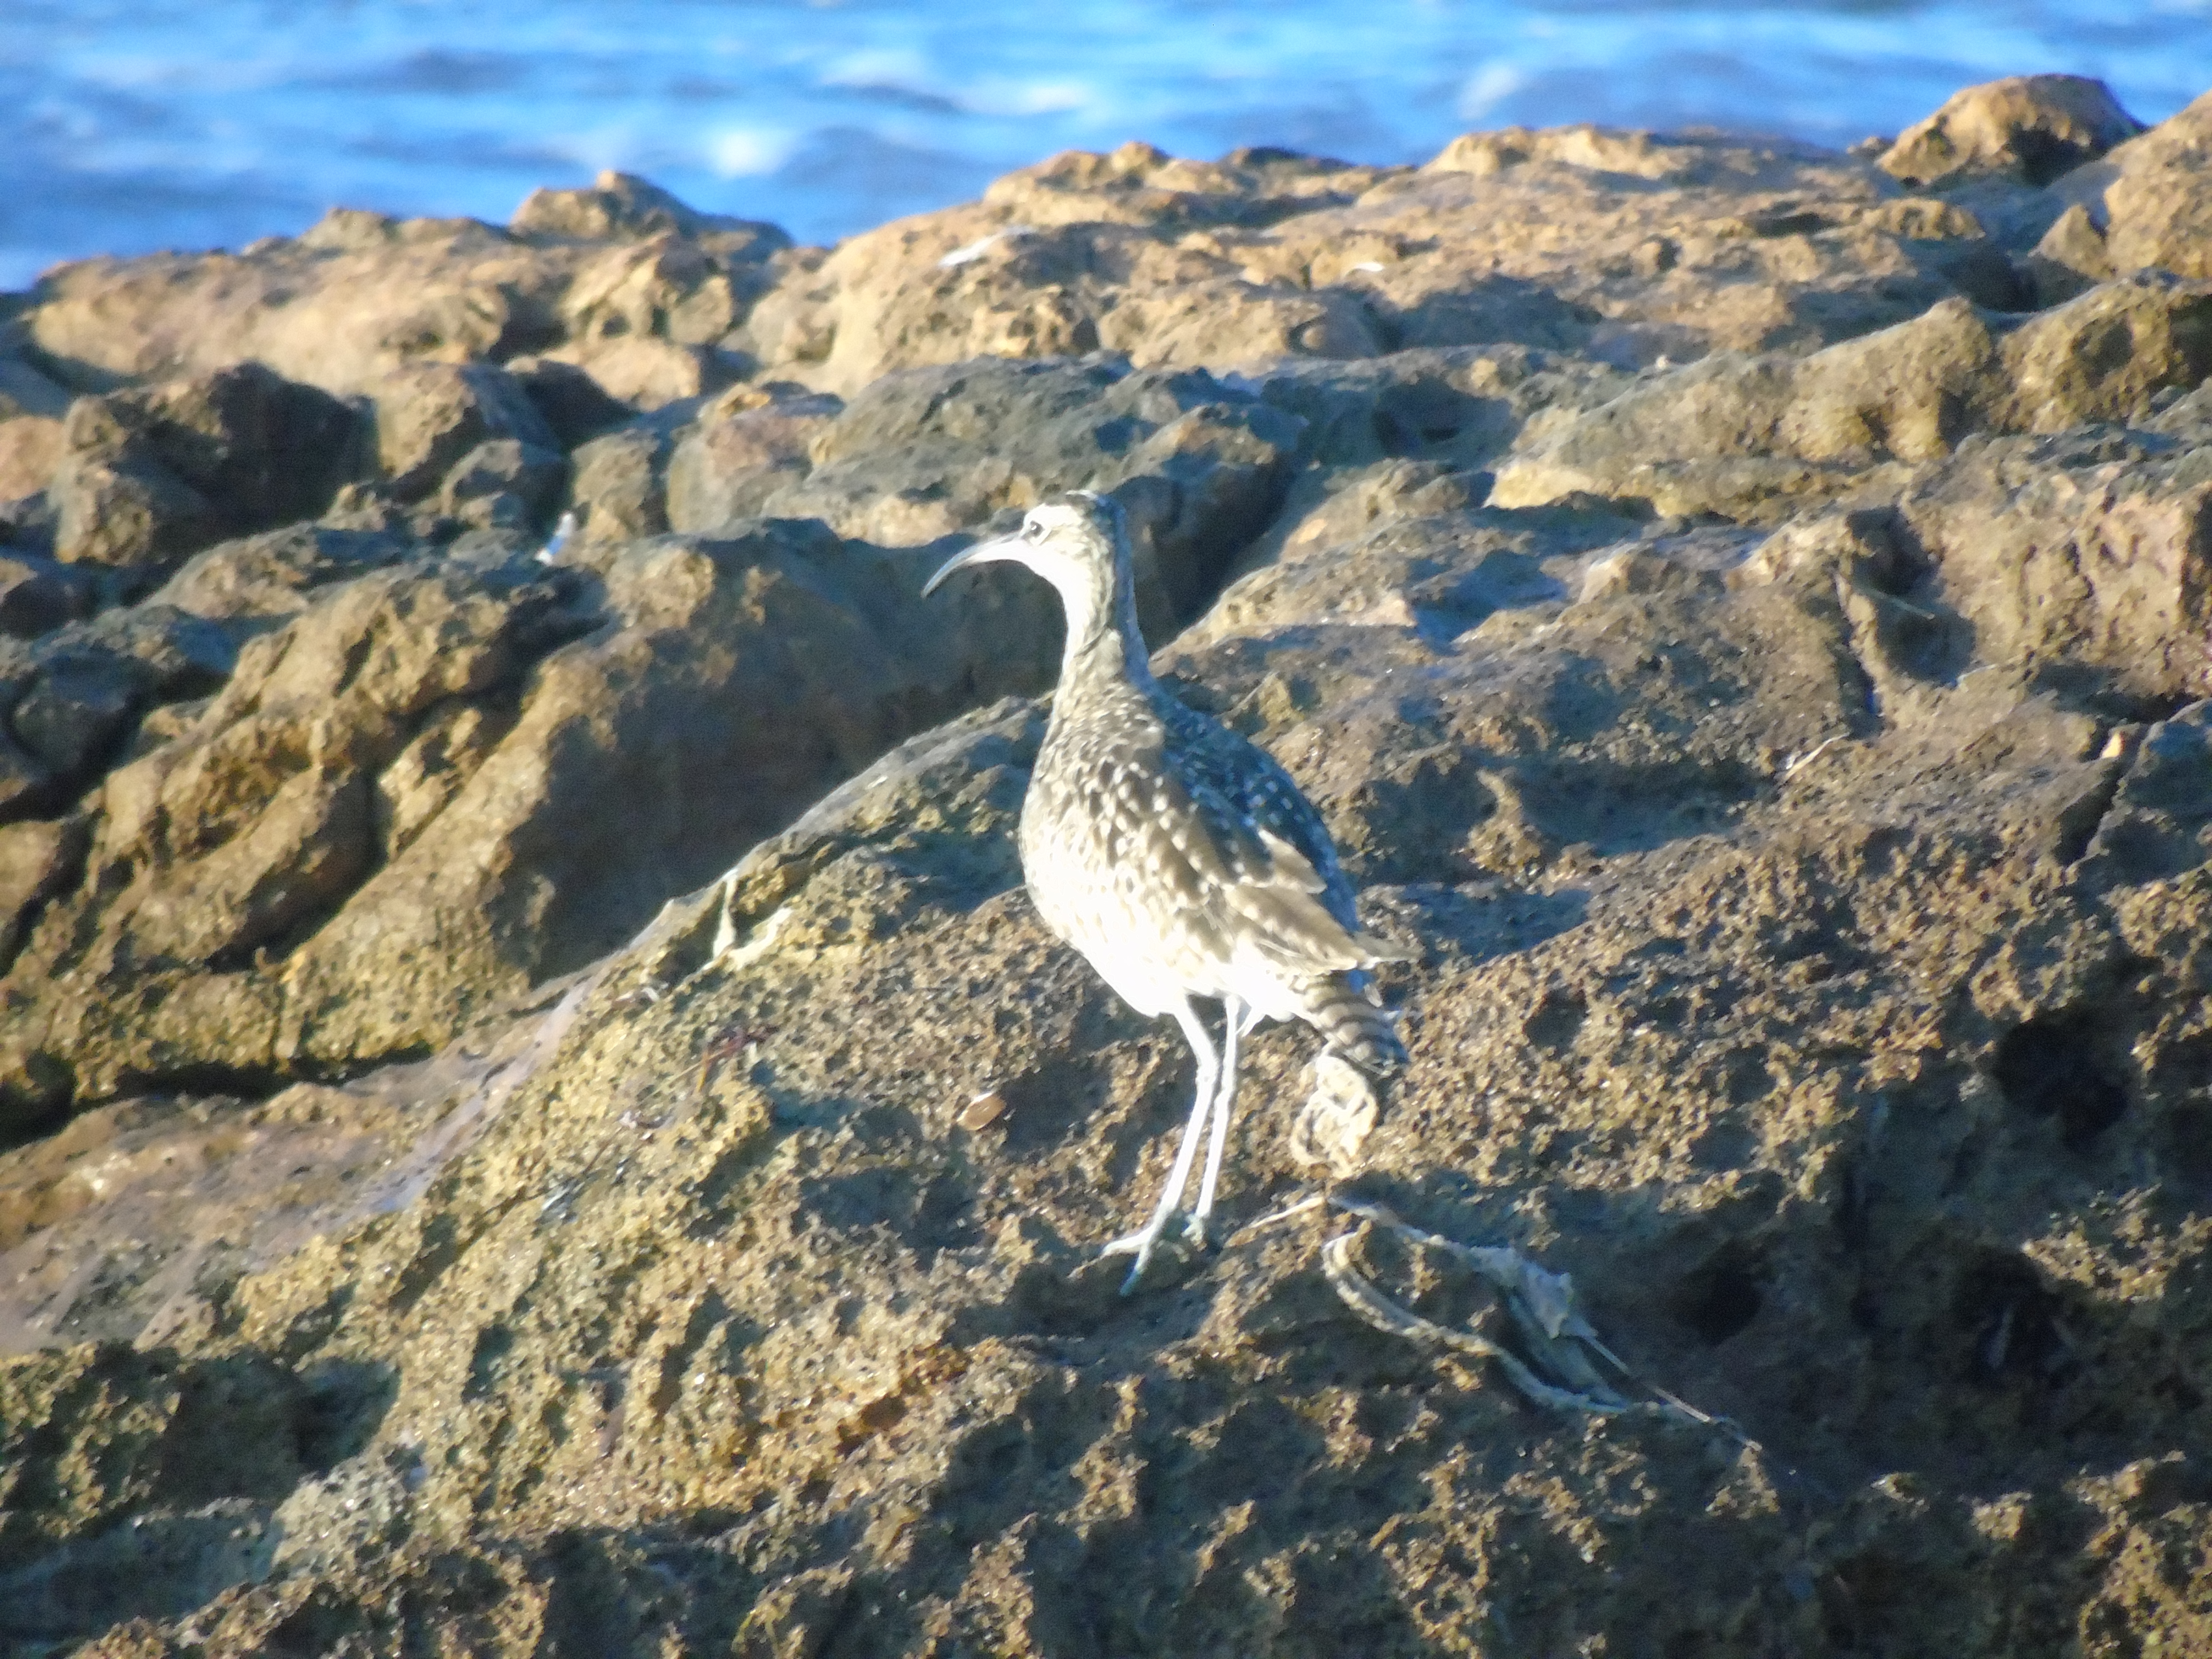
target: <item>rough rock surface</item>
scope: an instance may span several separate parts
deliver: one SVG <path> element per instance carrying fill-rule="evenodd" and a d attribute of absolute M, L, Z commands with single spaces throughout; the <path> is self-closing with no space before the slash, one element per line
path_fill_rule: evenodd
<path fill-rule="evenodd" d="M 296 244 L 62 271 L 21 307 L 25 372 L 86 393 L 64 424 L 157 405 L 244 362 L 374 408 L 328 507 L 179 481 L 260 514 L 108 565 L 52 557 L 52 488 L 0 515 L 0 1644 L 117 1659 L 270 1654 L 2148 1654 L 2212 1644 L 2212 279 L 2177 232 L 2207 212 L 2198 106 L 2094 160 L 2026 140 L 2094 101 L 2041 77 L 1964 93 L 1914 137 L 1973 158 L 1907 194 L 1869 161 L 1735 141 L 1569 130 L 1469 135 L 1419 172 L 1279 154 L 1065 156 L 829 252 L 695 213 L 635 179 L 532 198 L 508 231 L 336 215 Z M 1191 1075 L 1181 1042 L 1125 1010 L 1028 908 L 1011 839 L 1059 640 L 1048 593 L 1004 571 L 917 598 L 957 539 L 1071 483 L 1115 489 L 1139 525 L 1158 670 L 1282 759 L 1327 816 L 1378 930 L 1417 947 L 1387 978 L 1413 1057 L 1379 1113 L 1316 1146 L 1310 1035 L 1271 1029 L 1251 1042 L 1216 1255 L 1130 1300 L 1091 1257 L 1161 1179 Z M 1724 1421 L 1537 1407 L 1495 1364 L 1419 1346 L 1355 1321 L 1321 1267 L 1316 1158 L 1352 1196 L 1571 1276 L 1583 1313 L 1638 1375 Z M 1352 1255 L 1423 1315 L 1498 1333 L 1454 1259 L 1365 1228 Z M 2104 266 L 2054 256 L 2094 195 Z"/>
<path fill-rule="evenodd" d="M 2000 173 L 2038 186 L 2097 158 L 2145 130 L 2116 102 L 2103 82 L 2077 76 L 2044 75 L 2014 77 L 1965 89 L 1900 136 L 1877 160 L 1878 167 L 1908 185 L 1923 186 L 1954 182 L 1963 175 Z"/>
<path fill-rule="evenodd" d="M 356 419 L 347 406 L 315 388 L 290 382 L 250 362 L 222 368 L 191 380 L 81 399 L 72 404 L 64 427 L 62 459 L 48 488 L 57 517 L 57 551 L 64 561 L 125 567 L 163 564 L 222 537 L 309 517 L 321 511 L 353 467 Z"/>
<path fill-rule="evenodd" d="M 2198 278 L 2212 276 L 2212 206 L 2205 201 L 2201 181 L 2212 149 L 2212 93 L 2155 128 L 2113 151 L 2099 162 L 2053 183 L 2051 193 L 2065 206 L 2036 248 L 2033 262 L 2039 285 L 2058 293 L 2142 269 L 2158 268 Z"/>
<path fill-rule="evenodd" d="M 670 892 L 698 884 L 893 742 L 981 698 L 1048 684 L 1058 648 L 1048 594 L 1001 574 L 921 616 L 913 603 L 955 520 L 871 542 L 813 519 L 750 517 L 697 535 L 592 544 L 550 568 L 497 526 L 427 550 L 396 532 L 302 528 L 223 544 L 198 556 L 149 601 L 27 647 L 11 717 L 27 811 L 71 807 L 83 854 L 64 890 L 21 902 L 0 1051 L 0 1099 L 18 1116 L 174 1077 L 263 1082 L 421 1051 L 454 1035 L 477 1008 L 592 959 L 636 931 Z M 1301 422 L 1195 374 L 1165 390 L 1148 440 L 1142 396 L 1091 416 L 1128 441 L 1118 457 L 1085 450 L 1060 483 L 1117 485 L 1153 529 L 1148 562 L 1155 621 L 1168 630 L 1193 614 L 1232 550 L 1266 523 L 1297 447 Z M 199 653 L 168 672 L 96 641 L 125 625 L 185 635 Z M 1034 412 L 986 375 L 963 411 L 981 424 Z M 1080 392 L 1117 380 L 1115 365 L 1015 375 L 1067 380 Z M 186 705 L 125 747 L 148 705 Z M 426 368 L 464 392 L 471 372 Z"/>

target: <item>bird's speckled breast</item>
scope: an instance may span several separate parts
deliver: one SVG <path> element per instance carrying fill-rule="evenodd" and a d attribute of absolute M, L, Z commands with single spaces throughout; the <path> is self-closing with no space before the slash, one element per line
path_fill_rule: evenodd
<path fill-rule="evenodd" d="M 1145 698 L 1133 692 L 1100 701 L 1054 723 L 1039 756 L 1022 811 L 1019 840 L 1024 876 L 1034 902 L 1048 927 L 1085 957 L 1123 999 L 1147 1015 L 1166 1012 L 1190 995 L 1214 995 L 1225 956 L 1183 861 L 1175 856 L 1161 757 L 1166 730 Z"/>

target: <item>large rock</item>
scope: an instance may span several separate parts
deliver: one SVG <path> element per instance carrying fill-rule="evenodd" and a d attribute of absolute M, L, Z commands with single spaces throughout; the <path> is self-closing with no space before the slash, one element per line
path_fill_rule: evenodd
<path fill-rule="evenodd" d="M 1499 471 L 1494 500 L 1504 506 L 1532 505 L 1583 492 L 1647 502 L 1662 513 L 1717 512 L 1772 519 L 1810 501 L 1868 486 L 1869 470 L 1941 458 L 1972 433 L 2057 432 L 2081 423 L 2148 416 L 2159 393 L 2191 388 L 2212 371 L 2212 283 L 2148 273 L 2090 291 L 2060 308 L 2015 324 L 1987 317 L 1959 299 L 1942 302 L 1913 321 L 1808 356 L 1717 357 L 1647 381 L 1567 425 L 1534 434 Z"/>
<path fill-rule="evenodd" d="M 58 553 L 65 561 L 128 568 L 168 563 L 213 540 L 314 515 L 358 465 L 356 415 L 346 405 L 316 388 L 286 380 L 251 362 L 186 380 L 83 399 L 72 407 L 65 426 L 65 453 L 51 488 L 58 509 Z"/>
<path fill-rule="evenodd" d="M 187 377 L 247 359 L 339 395 L 376 395 L 396 369 L 420 362 L 456 364 L 550 353 L 603 374 L 616 398 L 659 400 L 671 381 L 735 374 L 713 347 L 767 284 L 764 264 L 787 243 L 774 228 L 693 214 L 649 186 L 618 179 L 594 192 L 556 193 L 526 210 L 519 234 L 466 220 L 400 220 L 339 209 L 296 240 L 261 242 L 246 253 L 92 260 L 61 268 L 43 278 L 23 328 L 40 362 L 81 391 L 108 391 L 119 378 Z"/>
<path fill-rule="evenodd" d="M 553 1631 L 638 1653 L 667 1639 L 773 1652 L 843 1619 L 860 1652 L 904 1652 L 948 1630 L 1003 1652 L 1045 1652 L 1066 1628 L 1129 1652 L 1450 1645 L 1489 1631 L 1591 1649 L 1655 1638 L 1686 1650 L 2069 1652 L 2080 1627 L 2190 1630 L 2196 1581 L 2166 1551 L 2203 1533 L 2192 1375 L 2212 1319 L 2188 1269 L 2201 1252 L 2204 848 L 2170 837 L 2156 866 L 2107 858 L 2100 821 L 2200 824 L 2201 704 L 2145 731 L 2080 702 L 2124 670 L 2084 659 L 2073 686 L 1928 664 L 1920 717 L 1869 709 L 1852 598 L 1902 571 L 1810 520 L 1776 538 L 1469 506 L 1303 556 L 1312 593 L 1395 583 L 1406 612 L 1356 618 L 1296 599 L 1207 627 L 1160 665 L 1283 756 L 1364 871 L 1370 916 L 1425 952 L 1393 977 L 1412 1051 L 1353 1190 L 1458 1240 L 1509 1243 L 1575 1280 L 1578 1309 L 1640 1372 L 1728 1423 L 1534 1410 L 1490 1368 L 1370 1331 L 1329 1293 L 1317 1247 L 1352 1224 L 1325 1211 L 1237 1233 L 1185 1283 L 1124 1301 L 1089 1256 L 1161 1178 L 1188 1074 L 1020 902 L 1011 834 L 1042 711 L 1015 702 L 916 740 L 856 779 L 541 1018 L 548 1039 L 454 1110 L 483 1134 L 457 1166 L 403 1158 L 398 1186 L 364 1192 L 343 1239 L 172 1301 L 158 1353 L 186 1381 L 223 1360 L 230 1387 L 198 1386 L 195 1433 L 236 1436 L 317 1389 L 322 1437 L 197 1481 L 128 1449 L 171 1431 L 167 1395 L 100 1345 L 18 1361 L 11 1395 L 89 1469 L 140 1468 L 137 1481 L 25 1486 L 8 1559 L 19 1627 L 89 1637 L 130 1607 L 27 1595 L 94 1571 L 124 1516 L 173 1540 L 166 1594 L 128 1637 L 242 1653 L 308 1606 L 320 1641 L 388 1632 L 519 1652 Z M 1267 1031 L 1249 1043 L 1225 1200 L 1232 1228 L 1289 1207 L 1306 1038 Z M 1353 1256 L 1440 1322 L 1468 1305 L 1453 1259 L 1367 1234 Z M 585 1563 L 599 1589 L 588 1613 L 534 1595 Z M 481 1599 L 460 1607 L 431 1592 L 468 1564 Z M 1004 1110 L 975 1129 L 961 1115 L 987 1089 Z"/>
<path fill-rule="evenodd" d="M 189 723 L 107 775 L 93 802 L 91 851 L 80 884 L 50 903 L 9 977 L 5 1085 L 21 1109 L 68 1091 L 98 1098 L 127 1079 L 195 1071 L 246 1078 L 400 1053 L 444 1039 L 475 1009 L 591 958 L 632 931 L 668 891 L 704 878 L 897 738 L 979 697 L 1042 684 L 1056 655 L 1055 623 L 1042 590 L 977 586 L 920 616 L 915 596 L 944 546 L 900 553 L 842 542 L 818 524 L 773 523 L 727 541 L 653 540 L 624 548 L 592 579 L 605 612 L 583 608 L 575 576 L 520 560 L 501 574 L 434 562 L 355 574 L 392 556 L 389 541 L 327 532 L 234 544 L 179 574 L 164 598 L 218 617 L 246 640 L 234 675 Z M 75 776 L 110 750 L 149 698 L 208 688 L 134 681 L 122 659 L 70 656 L 56 647 L 16 701 L 11 724 L 40 773 Z"/>
<path fill-rule="evenodd" d="M 604 441 L 591 462 L 604 481 L 588 494 L 580 465 L 574 495 L 591 502 L 595 535 L 602 519 L 634 534 L 648 533 L 656 516 L 665 520 L 659 527 L 707 533 L 762 513 L 783 486 L 811 470 L 814 442 L 843 408 L 841 400 L 821 395 L 771 396 L 747 386 L 714 401 L 668 446 L 651 427 L 631 428 Z"/>
<path fill-rule="evenodd" d="M 549 571 L 526 550 L 562 469 L 558 455 L 507 435 L 453 454 L 466 437 L 538 419 L 514 380 L 489 366 L 418 365 L 398 374 L 378 412 L 392 494 L 443 476 L 428 510 L 462 538 L 440 553 L 389 526 L 303 526 L 222 543 L 191 559 L 145 605 L 106 613 L 96 629 L 203 638 L 198 675 L 159 674 L 125 653 L 80 649 L 66 629 L 26 657 L 4 708 L 16 756 L 13 812 L 49 811 L 83 796 L 92 838 L 81 878 L 44 906 L 9 980 L 17 1006 L 0 1057 L 18 1111 L 108 1097 L 128 1081 L 190 1074 L 251 1079 L 362 1063 L 442 1042 L 477 1011 L 611 948 L 672 889 L 701 881 L 890 743 L 982 697 L 1046 684 L 1059 647 L 1048 594 L 1016 573 L 990 572 L 925 612 L 917 590 L 958 532 L 1055 489 L 1090 483 L 1121 491 L 1142 532 L 1145 613 L 1164 637 L 1206 601 L 1230 558 L 1266 525 L 1298 456 L 1302 420 L 1201 374 L 1149 374 L 1097 363 L 984 363 L 894 380 L 847 410 L 812 397 L 763 404 L 811 434 L 805 480 L 771 465 L 769 489 L 723 507 L 712 539 L 584 540 L 574 562 Z M 586 446 L 579 487 L 602 474 L 601 453 L 653 428 L 651 419 Z M 674 516 L 698 512 L 704 488 L 670 462 Z M 676 461 L 743 413 L 697 426 Z M 730 517 L 768 505 L 788 518 Z"/>
<path fill-rule="evenodd" d="M 342 584 L 277 629 L 252 637 L 222 690 L 185 730 L 109 774 L 98 792 L 83 884 L 51 905 L 11 974 L 20 1011 L 5 1039 L 12 1095 L 20 1101 L 40 1083 L 74 1074 L 98 1094 L 122 1074 L 158 1074 L 182 1059 L 241 1076 L 272 1068 L 282 988 L 262 958 L 289 954 L 341 904 L 386 854 L 374 836 L 374 783 L 441 704 L 510 688 L 532 655 L 532 620 L 544 598 L 526 588 L 502 594 L 458 576 L 392 571 Z M 85 1039 L 118 1026 L 136 1033 L 119 1046 Z"/>
<path fill-rule="evenodd" d="M 2208 94 L 2154 129 L 2117 149 L 2097 165 L 2069 176 L 2052 186 L 2051 194 L 2063 208 L 2033 252 L 2038 286 L 2048 300 L 2076 292 L 2087 284 L 2153 267 L 2197 278 L 2212 277 L 2212 186 L 2206 184 L 2206 161 L 2212 153 L 2212 94 Z"/>
<path fill-rule="evenodd" d="M 1279 501 L 1304 439 L 1304 422 L 1200 372 L 1132 371 L 1119 360 L 1096 358 L 1074 362 L 991 361 L 886 375 L 854 399 L 811 440 L 811 471 L 765 495 L 763 511 L 820 519 L 844 534 L 881 544 L 912 545 L 983 524 L 1005 509 L 1024 508 L 1059 490 L 1088 487 L 1114 491 L 1123 501 L 1139 542 L 1139 615 L 1158 638 L 1182 624 L 1211 590 L 1229 556 L 1260 532 Z M 672 493 L 685 454 L 680 448 L 672 465 Z"/>
<path fill-rule="evenodd" d="M 605 169 L 588 189 L 532 191 L 510 220 L 509 229 L 518 236 L 597 241 L 674 234 L 696 240 L 726 256 L 735 252 L 762 258 L 791 246 L 787 236 L 773 224 L 697 211 L 644 179 Z"/>
<path fill-rule="evenodd" d="M 1942 185 L 1976 174 L 1996 173 L 2041 186 L 2143 131 L 2143 126 L 2120 106 L 2103 82 L 2071 75 L 2040 75 L 2007 78 L 1961 90 L 1929 117 L 1905 131 L 1877 159 L 1878 167 L 1910 186 Z"/>
<path fill-rule="evenodd" d="M 413 500 L 430 492 L 461 459 L 486 441 L 507 438 L 544 451 L 557 448 L 557 440 L 534 404 L 514 378 L 489 365 L 416 364 L 394 372 L 380 385 L 375 402 L 378 466 L 400 500 Z"/>
<path fill-rule="evenodd" d="M 998 181 L 979 204 L 907 220 L 851 240 L 823 261 L 796 264 L 747 316 L 746 348 L 775 372 L 846 395 L 887 370 L 976 356 L 1059 356 L 1104 348 L 1138 362 L 1252 370 L 1285 357 L 1353 359 L 1394 348 L 1509 343 L 1592 350 L 1624 366 L 1690 359 L 1713 349 L 1806 349 L 1906 319 L 1949 291 L 2008 304 L 2017 284 L 2008 264 L 1972 210 L 1936 200 L 1902 198 L 1888 177 L 1863 163 L 1803 148 L 1575 128 L 1468 135 L 1418 171 L 1355 167 L 1273 152 L 1242 152 L 1216 164 L 1177 160 L 1137 144 L 1103 156 L 1072 153 Z"/>

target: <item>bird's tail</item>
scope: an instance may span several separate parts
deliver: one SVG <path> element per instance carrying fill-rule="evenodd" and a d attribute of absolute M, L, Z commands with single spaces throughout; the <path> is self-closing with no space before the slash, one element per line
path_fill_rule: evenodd
<path fill-rule="evenodd" d="M 1382 1007 L 1379 996 L 1366 973 L 1352 972 L 1322 976 L 1300 986 L 1301 1017 L 1323 1036 L 1328 1047 L 1371 1073 L 1388 1073 L 1404 1064 L 1407 1057 L 1393 1015 Z"/>

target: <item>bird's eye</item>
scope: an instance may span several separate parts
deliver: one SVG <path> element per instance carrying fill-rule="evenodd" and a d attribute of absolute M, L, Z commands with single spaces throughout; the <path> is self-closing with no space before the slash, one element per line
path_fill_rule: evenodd
<path fill-rule="evenodd" d="M 1020 533 L 1024 538 L 1030 541 L 1038 540 L 1043 533 L 1043 525 L 1034 520 L 1024 520 Z"/>

